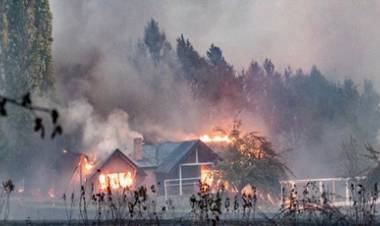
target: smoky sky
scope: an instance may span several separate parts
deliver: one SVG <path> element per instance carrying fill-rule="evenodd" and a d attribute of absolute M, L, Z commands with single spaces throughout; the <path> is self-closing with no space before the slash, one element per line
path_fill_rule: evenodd
<path fill-rule="evenodd" d="M 62 109 L 66 120 L 65 131 L 72 135 L 78 134 L 80 146 L 76 149 L 81 151 L 93 149 L 109 152 L 114 148 L 131 149 L 131 139 L 138 136 L 159 134 L 163 139 L 184 139 L 195 137 L 188 137 L 227 121 L 231 122 L 236 113 L 223 103 L 218 106 L 194 100 L 186 84 L 176 80 L 180 71 L 175 59 L 169 61 L 167 65 L 156 66 L 146 60 L 135 58 L 136 44 L 143 38 L 144 28 L 151 17 L 156 20 L 175 50 L 176 39 L 182 34 L 189 39 L 197 51 L 203 56 L 212 43 L 221 48 L 227 61 L 234 65 L 236 72 L 246 68 L 253 59 L 261 63 L 266 58 L 271 58 L 279 71 L 290 65 L 293 69 L 300 68 L 307 72 L 315 64 L 330 80 L 341 81 L 346 78 L 351 78 L 358 82 L 369 79 L 380 89 L 380 78 L 377 74 L 380 69 L 376 59 L 380 58 L 380 38 L 379 31 L 375 26 L 380 17 L 380 1 L 300 1 L 296 0 L 282 1 L 164 1 L 88 0 L 51 0 L 53 19 L 53 56 L 58 95 L 68 109 Z M 314 162 L 313 172 L 304 173 L 309 175 L 327 168 L 322 163 L 326 157 L 322 155 L 320 160 L 306 148 L 300 147 L 296 166 L 297 172 L 303 172 L 303 162 Z M 266 126 L 258 117 L 243 111 L 240 115 L 250 129 L 266 135 Z M 326 139 L 325 145 L 335 147 L 340 139 Z M 140 68 L 134 67 L 131 59 L 144 66 Z M 337 134 L 334 130 L 326 129 L 326 134 Z"/>
<path fill-rule="evenodd" d="M 159 10 L 146 2 L 135 2 L 131 3 L 123 1 L 108 2 L 100 1 L 53 1 L 53 21 L 54 38 L 53 51 L 57 93 L 61 101 L 66 133 L 73 137 L 77 137 L 79 146 L 74 148 L 82 151 L 95 150 L 101 155 L 116 148 L 131 151 L 131 139 L 138 136 L 144 135 L 144 139 L 153 141 L 164 140 L 192 139 L 198 136 L 200 131 L 212 128 L 220 124 L 221 119 L 232 119 L 233 112 L 228 109 L 228 103 L 221 103 L 210 106 L 211 103 L 195 100 L 187 83 L 180 79 L 181 67 L 176 59 L 174 50 L 166 59 L 166 63 L 157 65 L 143 56 L 135 53 L 139 39 L 143 37 L 145 24 L 153 17 L 159 21 Z M 137 9 L 151 8 L 150 13 L 143 13 Z M 166 30 L 162 24 L 161 29 Z"/>
<path fill-rule="evenodd" d="M 88 46 L 110 46 L 115 45 L 120 41 L 135 40 L 142 36 L 144 27 L 150 18 L 155 18 L 172 43 L 182 33 L 191 40 L 196 49 L 203 54 L 212 43 L 221 47 L 227 60 L 233 64 L 238 71 L 247 66 L 252 59 L 261 62 L 266 58 L 271 58 L 280 70 L 289 65 L 295 68 L 300 67 L 308 71 L 312 65 L 317 65 L 330 79 L 341 80 L 345 78 L 352 78 L 360 82 L 364 79 L 372 79 L 380 88 L 380 78 L 377 74 L 380 69 L 380 65 L 377 61 L 380 56 L 380 36 L 379 31 L 376 27 L 376 22 L 380 20 L 380 2 L 376 1 L 300 1 L 296 0 L 282 1 L 165 1 L 137 1 L 114 0 L 110 1 L 93 0 L 89 1 L 66 1 L 52 0 L 54 43 L 55 54 L 62 54 L 57 52 L 73 51 L 69 48 L 60 48 L 64 46 L 78 47 L 77 51 L 81 49 L 81 44 Z"/>

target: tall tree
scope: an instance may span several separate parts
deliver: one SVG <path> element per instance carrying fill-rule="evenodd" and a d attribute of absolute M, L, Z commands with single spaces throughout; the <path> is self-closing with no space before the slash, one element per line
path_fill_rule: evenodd
<path fill-rule="evenodd" d="M 194 83 L 198 80 L 197 75 L 201 74 L 200 73 L 200 70 L 206 66 L 206 63 L 204 58 L 200 57 L 199 53 L 196 51 L 189 40 L 190 39 L 185 39 L 183 35 L 181 35 L 177 40 L 177 49 L 176 47 L 177 56 L 181 64 L 186 76 L 186 79 L 191 82 Z"/>
<path fill-rule="evenodd" d="M 166 37 L 165 33 L 161 32 L 159 28 L 159 24 L 153 19 L 150 21 L 145 28 L 144 38 L 144 42 L 148 48 L 149 51 L 154 62 L 157 63 L 160 59 L 162 55 L 166 55 L 164 54 L 171 49 L 171 47 L 170 43 L 166 41 Z"/>
<path fill-rule="evenodd" d="M 48 0 L 22 0 L 16 1 L 8 0 L 0 1 L 0 51 L 1 93 L 13 98 L 19 98 L 23 95 L 28 92 L 40 95 L 49 95 L 54 89 L 53 85 L 54 81 L 52 71 L 52 55 L 51 51 L 52 39 L 52 17 L 50 11 Z M 34 151 L 38 150 L 38 148 L 29 149 L 34 141 L 30 132 L 33 128 L 31 116 L 22 109 L 10 108 L 9 110 L 10 114 L 6 121 L 2 118 L 1 129 L 4 134 L 1 138 L 5 153 L 6 161 L 9 172 L 16 172 L 11 169 L 18 169 L 17 172 L 27 172 L 31 157 L 35 155 Z"/>
<path fill-rule="evenodd" d="M 0 64 L 2 68 L 3 77 L 5 81 L 3 88 L 9 96 L 19 96 L 27 92 L 33 92 L 42 93 L 47 91 L 52 88 L 54 79 L 52 73 L 52 56 L 51 52 L 52 36 L 51 14 L 49 8 L 49 4 L 48 0 L 34 0 L 30 1 L 26 0 L 15 1 L 9 0 L 4 0 L 1 4 L 0 12 L 1 16 L 1 41 L 0 45 L 1 51 Z"/>

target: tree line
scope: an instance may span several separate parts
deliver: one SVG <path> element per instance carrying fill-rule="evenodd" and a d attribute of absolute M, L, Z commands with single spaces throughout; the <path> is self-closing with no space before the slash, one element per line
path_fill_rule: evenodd
<path fill-rule="evenodd" d="M 172 67 L 179 79 L 186 81 L 192 91 L 194 98 L 215 104 L 226 101 L 236 111 L 246 111 L 261 118 L 269 131 L 270 137 L 273 142 L 289 148 L 306 147 L 313 151 L 319 151 L 321 155 L 331 156 L 333 162 L 339 160 L 340 149 L 346 147 L 350 140 L 354 139 L 360 143 L 361 147 L 355 151 L 365 153 L 365 144 L 378 145 L 377 138 L 380 126 L 380 95 L 370 80 L 364 80 L 362 85 L 348 78 L 343 81 L 334 82 L 330 80 L 314 65 L 309 72 L 299 69 L 295 70 L 289 66 L 282 71 L 277 70 L 275 65 L 269 57 L 262 63 L 253 60 L 247 68 L 241 71 L 236 71 L 232 64 L 227 62 L 220 47 L 212 44 L 204 55 L 200 54 L 183 34 L 178 37 L 174 48 L 167 39 L 164 32 L 160 30 L 158 22 L 152 19 L 146 26 L 143 41 L 139 43 L 140 53 L 151 57 L 155 64 L 164 64 L 173 65 L 173 61 L 180 65 L 180 69 Z M 326 145 L 331 141 L 334 145 Z M 321 150 L 314 150 L 316 146 Z"/>

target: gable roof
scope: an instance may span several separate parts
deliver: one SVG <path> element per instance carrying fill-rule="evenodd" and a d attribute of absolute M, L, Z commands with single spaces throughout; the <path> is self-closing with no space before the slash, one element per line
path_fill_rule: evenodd
<path fill-rule="evenodd" d="M 134 161 L 133 161 L 129 158 L 122 152 L 118 149 L 115 149 L 113 153 L 105 160 L 99 168 L 99 169 L 102 168 L 110 161 L 114 158 L 121 158 L 122 160 L 127 162 L 133 166 L 137 171 L 138 166 L 136 165 Z"/>
<path fill-rule="evenodd" d="M 148 145 L 144 144 L 142 148 L 141 156 L 141 160 L 135 160 L 135 163 L 140 167 L 146 168 L 153 167 L 158 167 L 173 151 L 183 142 L 165 142 L 161 143 Z"/>
<path fill-rule="evenodd" d="M 163 173 L 167 173 L 185 157 L 193 148 L 197 145 L 198 141 L 188 141 L 182 143 L 169 154 L 165 159 L 163 163 L 159 165 L 156 171 L 156 172 Z"/>
<path fill-rule="evenodd" d="M 118 149 L 115 149 L 113 153 L 98 167 L 97 166 L 98 171 L 97 169 L 90 178 L 91 180 L 99 173 L 99 169 L 101 169 L 105 166 L 114 158 L 119 158 L 131 165 L 132 167 L 136 169 L 136 174 L 140 175 L 141 176 L 146 176 L 145 172 L 139 168 L 136 164 L 136 163 L 126 156 L 123 152 Z"/>
<path fill-rule="evenodd" d="M 195 148 L 202 144 L 211 152 L 217 157 L 217 154 L 213 152 L 211 148 L 210 148 L 200 140 L 189 140 L 191 141 L 173 142 L 166 142 L 153 145 L 144 145 L 142 151 L 142 156 L 141 160 L 134 160 L 137 166 L 143 168 L 150 168 L 148 167 L 156 168 L 155 172 L 162 173 L 168 173 L 191 152 Z"/>

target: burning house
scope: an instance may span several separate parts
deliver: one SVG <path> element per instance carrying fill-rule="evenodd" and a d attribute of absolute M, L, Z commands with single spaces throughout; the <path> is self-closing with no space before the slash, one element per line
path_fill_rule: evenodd
<path fill-rule="evenodd" d="M 141 185 L 151 186 L 157 184 L 159 195 L 179 195 L 193 193 L 197 188 L 199 180 L 213 180 L 211 171 L 218 162 L 220 158 L 210 147 L 200 140 L 194 140 L 178 142 L 167 142 L 156 144 L 144 144 L 142 138 L 134 139 L 134 147 L 133 152 L 129 157 L 121 151 L 117 149 L 103 162 L 95 173 L 90 177 L 90 181 L 97 188 L 101 190 L 105 189 L 109 186 L 112 190 L 124 187 L 135 187 Z"/>
<path fill-rule="evenodd" d="M 106 190 L 108 186 L 112 189 L 116 189 L 128 187 L 132 187 L 140 183 L 141 183 L 141 179 L 145 177 L 144 171 L 138 167 L 135 163 L 122 152 L 118 149 L 116 149 L 102 164 L 94 174 L 90 177 L 90 181 L 94 186 L 100 190 Z"/>

